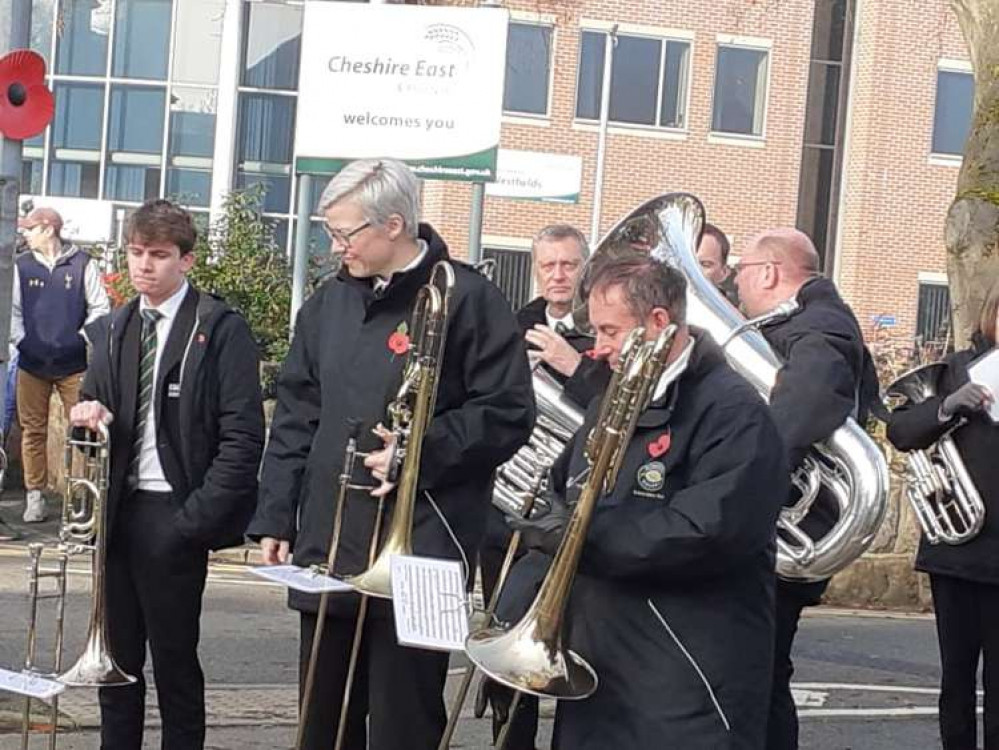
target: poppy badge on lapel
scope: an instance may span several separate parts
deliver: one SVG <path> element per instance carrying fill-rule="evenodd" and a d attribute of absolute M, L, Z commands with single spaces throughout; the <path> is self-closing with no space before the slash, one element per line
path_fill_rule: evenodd
<path fill-rule="evenodd" d="M 654 459 L 658 458 L 666 454 L 670 448 L 671 440 L 671 435 L 668 430 L 657 439 L 648 443 L 647 450 L 650 457 Z"/>

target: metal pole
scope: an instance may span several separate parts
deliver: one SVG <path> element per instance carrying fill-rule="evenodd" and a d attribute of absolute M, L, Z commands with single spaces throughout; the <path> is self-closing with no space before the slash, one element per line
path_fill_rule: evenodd
<path fill-rule="evenodd" d="M 16 242 L 16 226 L 22 169 L 22 144 L 20 140 L 5 139 L 0 133 L 0 394 L 4 393 L 6 385 L 11 316 L 13 272 L 13 259 Z M 29 48 L 32 4 L 30 0 L 8 0 L 0 5 L 0 56 L 15 49 Z"/>
<path fill-rule="evenodd" d="M 609 110 L 614 48 L 616 47 L 618 25 L 614 24 L 608 34 L 605 41 L 604 62 L 602 84 L 600 119 L 593 202 L 590 232 L 590 247 L 596 247 L 599 240 L 602 195 Z"/>
<path fill-rule="evenodd" d="M 481 259 L 481 241 L 485 193 L 485 184 L 477 181 L 473 186 L 469 224 L 468 263 L 477 264 Z"/>
<path fill-rule="evenodd" d="M 291 318 L 289 322 L 289 330 L 293 333 L 296 318 L 297 314 L 303 303 L 307 278 L 309 255 L 309 235 L 311 215 L 311 187 L 312 177 L 308 174 L 300 174 L 299 179 L 297 209 L 297 218 L 294 249 L 291 312 Z"/>

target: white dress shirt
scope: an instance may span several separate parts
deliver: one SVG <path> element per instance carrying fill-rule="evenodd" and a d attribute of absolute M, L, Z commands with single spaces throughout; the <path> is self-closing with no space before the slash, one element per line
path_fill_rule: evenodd
<path fill-rule="evenodd" d="M 140 300 L 140 310 L 155 309 L 162 315 L 156 324 L 157 340 L 157 348 L 154 361 L 154 389 L 147 414 L 139 455 L 138 474 L 138 490 L 157 492 L 169 492 L 173 490 L 166 478 L 158 456 L 155 417 L 155 403 L 159 395 L 155 389 L 155 384 L 158 380 L 160 363 L 172 327 L 184 298 L 189 288 L 189 283 L 185 279 L 179 289 L 158 307 L 151 306 L 143 295 Z"/>
<path fill-rule="evenodd" d="M 561 318 L 557 318 L 552 315 L 549 308 L 546 305 L 545 314 L 547 326 L 554 331 L 558 323 L 562 324 L 569 330 L 574 330 L 575 326 L 572 313 L 571 311 Z"/>

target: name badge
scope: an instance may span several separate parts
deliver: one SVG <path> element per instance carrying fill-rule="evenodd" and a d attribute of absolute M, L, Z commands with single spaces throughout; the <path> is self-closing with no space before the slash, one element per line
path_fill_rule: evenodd
<path fill-rule="evenodd" d="M 168 389 L 167 394 L 168 398 L 180 398 L 180 383 L 168 383 Z"/>

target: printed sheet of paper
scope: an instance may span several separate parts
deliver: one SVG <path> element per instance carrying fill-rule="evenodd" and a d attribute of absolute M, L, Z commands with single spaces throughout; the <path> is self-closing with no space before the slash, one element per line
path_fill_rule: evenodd
<path fill-rule="evenodd" d="M 40 699 L 48 700 L 64 691 L 66 686 L 58 681 L 30 673 L 18 672 L 0 668 L 0 690 Z"/>
<path fill-rule="evenodd" d="M 325 592 L 338 593 L 348 592 L 354 590 L 352 586 L 342 581 L 316 572 L 310 569 L 292 565 L 282 565 L 278 566 L 265 566 L 250 568 L 249 572 L 266 580 L 306 593 L 321 593 Z"/>
<path fill-rule="evenodd" d="M 465 607 L 466 594 L 461 565 L 457 561 L 411 556 L 393 555 L 391 561 L 392 595 L 397 637 L 399 644 L 438 650 L 463 651 L 468 631 L 468 620 Z"/>
<path fill-rule="evenodd" d="M 989 416 L 993 422 L 999 423 L 999 349 L 994 349 L 991 353 L 981 358 L 971 365 L 968 370 L 970 381 L 987 386 L 996 397 L 989 412 Z"/>

